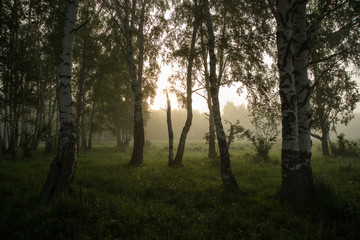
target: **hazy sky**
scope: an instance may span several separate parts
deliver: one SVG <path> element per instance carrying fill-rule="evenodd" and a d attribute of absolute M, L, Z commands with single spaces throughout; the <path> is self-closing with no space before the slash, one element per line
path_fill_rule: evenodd
<path fill-rule="evenodd" d="M 166 96 L 164 93 L 164 89 L 169 88 L 171 85 L 167 80 L 174 70 L 170 66 L 166 65 L 161 68 L 162 70 L 157 83 L 158 88 L 156 98 L 155 96 L 154 102 L 151 106 L 152 109 L 166 108 Z M 247 104 L 246 99 L 246 89 L 244 89 L 240 97 L 236 91 L 240 85 L 239 83 L 235 83 L 232 87 L 224 87 L 220 88 L 219 96 L 220 102 L 220 107 L 222 112 L 223 108 L 228 101 L 232 102 L 236 105 Z M 208 112 L 208 108 L 205 99 L 194 93 L 193 96 L 193 109 L 202 112 Z M 173 109 L 179 108 L 175 95 L 170 94 L 171 103 Z M 358 84 L 358 88 L 360 88 L 360 77 L 354 77 Z M 360 103 L 358 103 L 355 112 L 360 112 Z M 269 57 L 265 56 L 264 59 L 269 65 L 270 63 Z"/>
<path fill-rule="evenodd" d="M 156 98 L 155 96 L 154 102 L 151 106 L 152 109 L 166 108 L 166 96 L 164 93 L 164 89 L 168 88 L 172 85 L 166 81 L 173 72 L 172 68 L 168 66 L 163 66 L 162 71 L 159 77 L 157 84 L 158 88 Z M 237 83 L 230 87 L 221 87 L 219 94 L 221 112 L 226 103 L 229 101 L 234 102 L 235 106 L 236 105 L 246 104 L 246 90 L 239 96 L 236 91 L 240 85 Z M 207 104 L 205 99 L 197 94 L 193 93 L 193 109 L 202 112 L 208 112 Z M 170 94 L 171 103 L 173 108 L 179 108 L 175 95 Z"/>

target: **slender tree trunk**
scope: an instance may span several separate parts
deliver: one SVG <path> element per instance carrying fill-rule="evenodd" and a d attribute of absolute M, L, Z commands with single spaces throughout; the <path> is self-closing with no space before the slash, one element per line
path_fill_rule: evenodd
<path fill-rule="evenodd" d="M 216 157 L 216 142 L 215 126 L 213 113 L 211 101 L 211 94 L 209 90 L 208 96 L 209 118 L 209 145 L 208 154 L 208 158 L 213 159 L 217 158 Z"/>
<path fill-rule="evenodd" d="M 215 38 L 214 34 L 212 21 L 210 13 L 208 0 L 204 0 L 204 11 L 208 33 L 208 43 L 210 63 L 210 73 L 211 95 L 213 107 L 214 120 L 216 128 L 217 139 L 220 152 L 221 166 L 221 177 L 224 185 L 231 187 L 238 187 L 237 183 L 233 175 L 231 170 L 230 157 L 228 150 L 225 134 L 221 120 L 220 107 L 218 96 L 218 90 L 216 72 L 216 66 L 215 43 Z"/>
<path fill-rule="evenodd" d="M 322 146 L 322 155 L 325 156 L 330 156 L 330 154 L 328 142 L 329 132 L 326 128 L 322 128 L 321 131 L 322 131 L 322 135 L 320 139 Z"/>
<path fill-rule="evenodd" d="M 229 136 L 228 134 L 227 148 L 230 148 L 231 143 L 234 141 L 234 136 L 235 138 L 234 134 L 234 130 L 235 126 L 230 122 L 228 123 L 230 123 Z"/>
<path fill-rule="evenodd" d="M 2 155 L 5 155 L 7 152 L 7 144 L 8 146 L 7 137 L 7 108 L 5 100 L 4 103 L 4 120 L 5 118 L 3 125 L 3 129 L 2 129 L 3 131 L 2 140 L 0 144 L 1 144 L 1 151 Z M 1 128 L 0 130 L 1 132 Z"/>
<path fill-rule="evenodd" d="M 143 151 L 145 139 L 144 134 L 144 126 L 142 112 L 142 103 L 143 99 L 142 86 L 143 61 L 144 49 L 143 35 L 145 15 L 146 6 L 147 2 L 143 1 L 140 16 L 140 21 L 137 33 L 138 33 L 138 43 L 137 41 L 138 49 L 138 60 L 137 58 L 138 66 L 137 70 L 135 64 L 133 46 L 133 30 L 135 29 L 134 22 L 135 20 L 136 2 L 135 0 L 132 1 L 132 5 L 130 9 L 129 0 L 125 0 L 125 15 L 124 24 L 126 35 L 126 50 L 128 65 L 131 81 L 132 88 L 134 95 L 135 100 L 134 101 L 134 143 L 130 165 L 135 166 L 141 166 L 143 163 Z M 131 17 L 129 10 L 131 9 Z"/>
<path fill-rule="evenodd" d="M 84 83 L 85 82 L 84 75 L 85 73 L 83 63 L 81 67 L 80 74 L 78 84 L 78 90 L 76 98 L 76 116 L 75 120 L 76 134 L 76 140 L 77 140 L 76 144 L 76 148 L 78 155 L 79 153 L 80 147 L 80 143 L 81 137 L 80 139 L 80 134 L 82 130 L 81 128 L 81 124 L 84 112 L 83 105 Z M 83 55 L 83 61 L 85 57 Z M 85 51 L 84 48 L 83 51 Z"/>
<path fill-rule="evenodd" d="M 167 124 L 168 128 L 169 146 L 169 151 L 168 166 L 172 166 L 174 165 L 173 148 L 173 142 L 174 136 L 172 127 L 171 112 L 171 103 L 168 94 L 168 92 L 166 92 L 167 102 Z"/>
<path fill-rule="evenodd" d="M 207 52 L 206 45 L 203 38 L 204 34 L 202 26 L 200 26 L 201 32 L 200 38 L 201 36 L 202 55 L 204 68 L 204 72 L 205 86 L 207 94 L 207 103 L 209 111 L 209 116 L 208 114 L 209 120 L 209 130 L 208 149 L 208 158 L 213 159 L 217 158 L 216 157 L 216 144 L 215 127 L 213 113 L 212 109 L 211 96 L 209 77 L 208 63 L 207 58 Z"/>
<path fill-rule="evenodd" d="M 71 94 L 71 74 L 72 60 L 73 46 L 76 29 L 75 25 L 78 5 L 78 0 L 67 0 L 66 20 L 64 30 L 64 35 L 62 43 L 61 61 L 59 74 L 60 82 L 58 99 L 59 97 L 60 131 L 59 144 L 57 156 L 52 161 L 46 182 L 41 193 L 41 199 L 46 201 L 63 193 L 71 190 L 72 182 L 75 174 L 76 160 L 76 147 L 75 130 L 72 106 L 73 104 Z"/>
<path fill-rule="evenodd" d="M 2 134 L 2 129 L 3 131 L 2 126 L 4 125 L 0 123 L 0 149 L 2 154 L 4 154 L 3 150 L 4 151 L 3 143 L 4 141 Z"/>
<path fill-rule="evenodd" d="M 8 80 L 7 82 L 8 74 L 8 70 L 7 70 L 5 61 L 4 60 L 3 67 L 3 72 L 4 74 L 2 80 L 4 94 L 3 97 L 3 109 L 4 107 L 3 114 L 3 127 L 0 131 L 2 130 L 3 132 L 2 136 L 2 140 L 0 143 L 1 151 L 2 155 L 5 155 L 7 152 L 8 139 L 7 138 L 7 128 L 8 110 L 8 100 L 7 102 L 8 96 Z"/>
<path fill-rule="evenodd" d="M 19 125 L 17 118 L 17 114 L 18 113 L 14 112 L 12 114 L 12 121 L 10 125 L 10 134 L 9 147 L 8 152 L 10 152 L 12 156 L 12 157 L 16 157 L 18 149 L 19 128 L 18 124 Z"/>
<path fill-rule="evenodd" d="M 94 126 L 94 119 L 96 107 L 95 107 L 96 102 L 96 98 L 94 96 L 93 100 L 91 113 L 90 118 L 90 123 L 89 132 L 88 141 L 87 150 L 92 150 L 92 138 Z"/>
<path fill-rule="evenodd" d="M 39 101 L 41 101 L 40 105 L 37 109 L 36 111 L 35 128 L 32 139 L 31 148 L 30 150 L 32 151 L 36 151 L 39 144 L 42 132 L 43 123 L 44 105 L 44 101 L 39 96 Z M 39 87 L 38 85 L 38 91 L 42 91 L 41 90 L 39 90 L 40 85 Z M 40 96 L 43 93 L 39 93 Z"/>
<path fill-rule="evenodd" d="M 54 151 L 54 137 L 52 136 L 52 132 L 54 115 L 56 107 L 57 100 L 56 95 L 57 95 L 56 93 L 53 101 L 52 86 L 52 84 L 50 84 L 49 87 L 49 97 L 48 102 L 49 102 L 47 126 L 46 131 L 45 150 L 46 153 L 49 153 Z M 58 87 L 58 80 L 56 80 L 56 90 Z M 56 92 L 57 94 L 57 89 Z"/>
<path fill-rule="evenodd" d="M 119 127 L 116 131 L 116 140 L 117 140 L 116 144 L 117 148 L 119 148 L 123 145 L 121 144 L 122 142 L 121 137 L 121 133 Z"/>
<path fill-rule="evenodd" d="M 9 117 L 9 121 L 8 148 L 7 152 L 11 153 L 13 157 L 16 157 L 17 152 L 18 148 L 18 112 L 18 100 L 17 96 L 20 88 L 19 79 L 19 74 L 18 72 L 19 68 L 18 45 L 19 24 L 19 20 L 18 11 L 19 1 L 14 0 L 12 8 L 11 18 L 12 18 L 13 27 L 10 28 L 9 35 L 10 35 L 9 42 L 9 54 L 8 58 L 9 74 L 8 95 Z"/>
<path fill-rule="evenodd" d="M 82 114 L 80 124 L 81 136 L 81 140 L 80 149 L 86 151 L 87 149 L 87 138 L 86 136 L 87 130 L 85 126 L 85 94 L 83 94 L 82 105 L 82 111 L 81 109 Z"/>
<path fill-rule="evenodd" d="M 187 118 L 184 127 L 183 127 L 178 146 L 177 152 L 175 158 L 174 165 L 179 166 L 182 164 L 183 156 L 185 148 L 186 141 L 187 135 L 190 129 L 192 122 L 193 115 L 192 110 L 192 73 L 193 63 L 195 56 L 195 46 L 197 31 L 199 25 L 199 21 L 195 12 L 195 16 L 193 24 L 193 29 L 190 49 L 187 70 L 187 78 L 186 76 L 187 82 L 186 81 L 187 91 L 186 100 Z M 195 5 L 196 9 L 199 6 Z"/>
<path fill-rule="evenodd" d="M 308 77 L 308 64 L 309 46 L 306 33 L 306 8 L 307 0 L 296 0 L 295 5 L 293 19 L 294 59 L 294 74 L 297 98 L 298 116 L 299 151 L 299 161 L 297 166 L 298 170 L 301 174 L 298 176 L 299 180 L 299 189 L 302 191 L 298 194 L 302 196 L 303 200 L 309 201 L 312 197 L 314 193 L 314 184 L 311 166 L 311 148 L 312 144 L 311 139 L 311 119 L 310 102 L 311 90 Z"/>
<path fill-rule="evenodd" d="M 86 151 L 88 147 L 87 144 L 87 139 L 85 125 L 84 121 L 82 119 L 81 130 L 81 140 L 80 149 L 84 151 Z"/>
<path fill-rule="evenodd" d="M 76 128 L 77 150 L 78 155 L 79 153 L 79 149 L 85 150 L 86 146 L 86 139 L 82 138 L 84 137 L 84 131 L 83 126 L 84 128 L 85 102 L 85 95 L 86 91 L 85 87 L 85 83 L 87 76 L 87 58 L 88 38 L 88 34 L 89 32 L 87 28 L 87 23 L 84 27 L 84 29 L 85 35 L 82 42 L 82 52 L 78 82 L 78 90 L 76 94 L 76 115 L 75 124 Z M 88 17 L 88 15 L 86 15 L 86 20 Z"/>

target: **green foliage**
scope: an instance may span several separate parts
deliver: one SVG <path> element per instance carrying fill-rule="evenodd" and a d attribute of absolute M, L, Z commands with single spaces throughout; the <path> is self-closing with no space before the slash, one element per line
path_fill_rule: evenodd
<path fill-rule="evenodd" d="M 357 141 L 353 141 L 346 139 L 344 134 L 341 134 L 337 136 L 337 140 L 338 139 L 336 144 L 331 144 L 330 146 L 332 154 L 337 157 L 359 157 L 360 155 L 360 146 L 359 146 Z"/>
<path fill-rule="evenodd" d="M 248 89 L 248 97 L 247 95 L 248 102 L 249 114 L 254 130 L 246 130 L 243 134 L 254 146 L 256 153 L 256 158 L 266 162 L 269 161 L 269 152 L 276 141 L 279 133 L 278 127 L 280 122 L 280 104 L 277 87 L 277 77 L 274 65 L 272 67 L 267 74 L 258 74 L 257 77 L 259 79 L 256 85 Z"/>
<path fill-rule="evenodd" d="M 339 123 L 347 125 L 354 117 L 354 111 L 358 102 L 360 101 L 360 96 L 357 83 L 352 76 L 356 76 L 359 72 L 359 53 L 360 45 L 358 40 L 360 36 L 358 16 L 359 4 L 357 1 L 342 2 L 323 2 L 318 3 L 308 5 L 309 33 L 310 39 L 309 43 L 310 47 L 309 62 L 309 78 L 313 82 L 312 89 L 311 105 L 312 119 L 312 135 L 325 143 L 327 142 L 331 131 L 336 133 L 336 129 Z"/>
<path fill-rule="evenodd" d="M 231 149 L 233 173 L 239 181 L 240 190 L 231 192 L 223 188 L 218 169 L 206 157 L 206 145 L 200 142 L 189 142 L 184 157 L 184 167 L 172 169 L 167 167 L 167 143 L 154 141 L 144 154 L 144 167 L 134 168 L 127 165 L 132 154 L 129 148 L 124 153 L 113 147 L 96 146 L 93 151 L 79 156 L 73 192 L 47 204 L 39 203 L 37 198 L 53 157 L 35 154 L 31 159 L 26 158 L 15 161 L 3 158 L 0 162 L 0 239 L 171 239 L 355 239 L 359 235 L 360 162 L 353 158 L 348 159 L 354 167 L 348 172 L 339 171 L 337 161 L 320 157 L 319 151 L 313 154 L 313 168 L 315 175 L 315 182 L 318 194 L 310 206 L 300 206 L 282 205 L 276 200 L 275 195 L 280 187 L 281 173 L 279 163 L 275 164 L 246 162 L 244 157 L 251 147 L 248 143 L 233 143 Z M 273 159 L 280 159 L 279 147 L 275 145 Z"/>
<path fill-rule="evenodd" d="M 272 136 L 269 136 L 261 134 L 255 133 L 254 131 L 246 130 L 244 134 L 248 140 L 252 143 L 255 148 L 256 152 L 256 157 L 265 162 L 269 162 L 269 153 L 272 147 L 275 143 L 277 139 L 277 134 Z"/>

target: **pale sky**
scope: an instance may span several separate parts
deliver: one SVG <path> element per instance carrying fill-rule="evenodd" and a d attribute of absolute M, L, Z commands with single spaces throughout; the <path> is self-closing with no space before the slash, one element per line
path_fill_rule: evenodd
<path fill-rule="evenodd" d="M 159 79 L 157 83 L 158 88 L 156 93 L 157 93 L 151 108 L 155 110 L 162 108 L 166 108 L 166 96 L 164 93 L 164 89 L 169 88 L 171 85 L 167 80 L 169 76 L 173 73 L 173 69 L 169 66 L 163 66 Z M 237 83 L 230 87 L 224 87 L 220 88 L 219 96 L 220 104 L 220 108 L 222 112 L 224 105 L 228 102 L 232 102 L 236 105 L 247 104 L 246 99 L 246 90 L 240 95 L 236 91 L 240 85 Z M 198 111 L 202 113 L 203 112 L 208 112 L 208 108 L 207 105 L 206 100 L 194 92 L 192 96 L 193 100 L 193 109 Z M 175 95 L 171 94 L 170 95 L 171 104 L 173 109 L 179 108 Z"/>
<path fill-rule="evenodd" d="M 161 69 L 161 73 L 157 82 L 158 87 L 156 96 L 154 102 L 150 107 L 155 110 L 162 108 L 166 108 L 166 96 L 164 93 L 164 89 L 168 88 L 172 85 L 167 81 L 170 75 L 174 72 L 173 68 L 167 65 L 163 65 Z M 243 93 L 240 95 L 236 92 L 240 85 L 239 83 L 235 83 L 232 87 L 221 87 L 219 94 L 220 108 L 222 112 L 224 105 L 228 102 L 233 102 L 235 106 L 243 104 L 247 105 L 246 96 L 246 89 L 243 89 Z M 197 94 L 193 92 L 193 109 L 201 112 L 208 112 L 208 108 L 205 99 L 201 97 Z M 170 94 L 171 105 L 173 109 L 179 108 L 175 94 Z M 264 61 L 271 65 L 271 60 L 269 56 L 264 56 Z M 360 88 L 360 79 L 357 75 L 352 77 L 358 82 L 358 88 Z M 358 103 L 355 112 L 360 112 L 360 103 Z"/>

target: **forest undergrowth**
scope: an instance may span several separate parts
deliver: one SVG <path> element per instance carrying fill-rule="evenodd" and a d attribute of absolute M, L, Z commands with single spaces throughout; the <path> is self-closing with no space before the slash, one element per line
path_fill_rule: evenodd
<path fill-rule="evenodd" d="M 270 153 L 270 160 L 266 164 L 253 157 L 251 146 L 245 143 L 234 143 L 230 150 L 233 173 L 239 184 L 239 190 L 225 189 L 222 185 L 218 160 L 208 159 L 206 145 L 201 142 L 191 142 L 187 144 L 182 167 L 174 168 L 167 167 L 167 146 L 165 142 L 150 142 L 146 145 L 143 166 L 137 168 L 129 166 L 131 148 L 123 152 L 109 145 L 95 146 L 93 151 L 79 153 L 75 179 L 72 192 L 48 203 L 40 203 L 38 196 L 44 183 L 53 155 L 44 155 L 40 149 L 32 158 L 0 159 L 0 239 L 159 239 L 356 239 L 360 234 L 360 160 L 355 158 L 343 158 L 323 157 L 315 145 L 312 162 L 317 193 L 315 198 L 309 205 L 296 205 L 289 203 L 281 203 L 275 198 L 281 183 L 280 148 L 277 144 Z"/>

